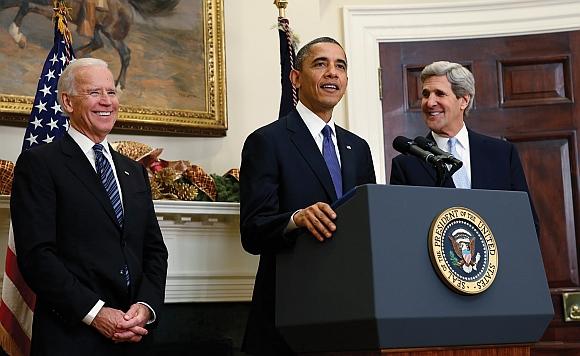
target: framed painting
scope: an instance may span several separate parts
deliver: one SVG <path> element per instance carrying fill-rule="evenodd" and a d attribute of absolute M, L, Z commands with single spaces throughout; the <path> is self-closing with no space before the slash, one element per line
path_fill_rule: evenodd
<path fill-rule="evenodd" d="M 116 129 L 139 133 L 197 136 L 225 136 L 227 125 L 223 0 L 68 0 L 72 16 L 69 27 L 73 35 L 73 45 L 77 58 L 91 56 L 107 61 L 115 77 L 120 95 L 121 107 Z M 0 124 L 21 124 L 27 122 L 43 63 L 53 44 L 53 26 L 49 18 L 40 13 L 50 13 L 51 6 L 35 5 L 49 0 L 26 0 L 30 7 L 41 10 L 27 13 L 17 28 L 22 35 L 14 39 L 14 28 L 20 0 L 6 1 L 7 7 L 0 10 Z M 118 21 L 111 27 L 111 21 Z"/>

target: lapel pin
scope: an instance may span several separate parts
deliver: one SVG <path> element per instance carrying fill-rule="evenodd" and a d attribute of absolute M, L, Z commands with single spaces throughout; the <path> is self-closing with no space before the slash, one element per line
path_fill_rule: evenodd
<path fill-rule="evenodd" d="M 126 171 L 123 172 L 128 176 L 131 175 Z"/>
<path fill-rule="evenodd" d="M 349 150 L 351 150 L 351 146 L 349 145 L 348 145 L 345 147 Z"/>

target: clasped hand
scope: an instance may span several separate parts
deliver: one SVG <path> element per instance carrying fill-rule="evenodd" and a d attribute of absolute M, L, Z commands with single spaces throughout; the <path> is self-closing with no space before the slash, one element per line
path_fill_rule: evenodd
<path fill-rule="evenodd" d="M 299 210 L 293 217 L 295 224 L 299 227 L 307 228 L 310 233 L 317 239 L 322 242 L 326 239 L 331 238 L 333 233 L 336 229 L 336 225 L 332 222 L 336 218 L 336 214 L 330 206 L 326 203 L 318 202 L 306 208 Z"/>
<path fill-rule="evenodd" d="M 91 325 L 97 329 L 101 334 L 115 342 L 140 342 L 143 336 L 147 335 L 148 331 L 145 327 L 146 323 L 150 320 L 150 311 L 148 307 L 142 304 L 137 303 L 132 305 L 126 313 L 117 309 L 106 307 L 101 308 Z"/>

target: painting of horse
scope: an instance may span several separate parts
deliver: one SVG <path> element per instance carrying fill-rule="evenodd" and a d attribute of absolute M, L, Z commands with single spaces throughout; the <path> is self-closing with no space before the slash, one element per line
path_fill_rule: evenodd
<path fill-rule="evenodd" d="M 122 104 L 132 107 L 159 110 L 207 111 L 208 94 L 205 24 L 207 0 L 68 0 L 71 16 L 69 27 L 73 35 L 73 45 L 77 58 L 92 56 L 106 60 L 116 77 L 116 84 L 121 93 Z M 0 94 L 34 97 L 39 73 L 53 41 L 53 26 L 50 20 L 52 13 L 52 0 L 0 0 Z M 90 14 L 91 21 L 85 21 Z"/>

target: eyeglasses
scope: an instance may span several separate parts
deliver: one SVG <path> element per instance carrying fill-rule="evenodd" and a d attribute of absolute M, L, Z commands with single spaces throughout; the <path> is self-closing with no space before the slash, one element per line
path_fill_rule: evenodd
<path fill-rule="evenodd" d="M 84 93 L 76 94 L 69 94 L 72 96 L 84 96 L 93 98 L 97 99 L 98 98 L 103 98 L 107 97 L 112 99 L 117 97 L 117 93 L 115 90 L 111 89 L 105 90 L 107 89 L 92 89 Z"/>

